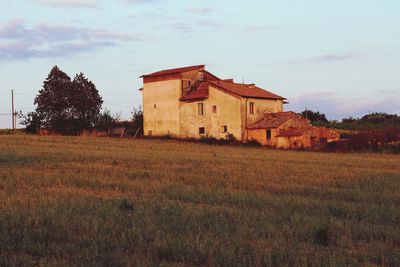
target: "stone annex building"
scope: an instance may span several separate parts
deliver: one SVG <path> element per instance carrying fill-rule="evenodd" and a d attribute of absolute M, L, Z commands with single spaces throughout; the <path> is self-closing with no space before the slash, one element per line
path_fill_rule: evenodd
<path fill-rule="evenodd" d="M 236 83 L 231 79 L 222 79 L 207 71 L 203 65 L 164 70 L 140 76 L 143 80 L 143 85 L 141 89 L 143 96 L 144 134 L 148 136 L 156 136 L 169 135 L 182 138 L 199 138 L 203 137 L 226 138 L 229 133 L 242 142 L 256 140 L 262 144 L 282 148 L 296 148 L 303 147 L 307 148 L 321 145 L 339 138 L 338 134 L 326 128 L 320 127 L 313 127 L 307 119 L 293 112 L 283 112 L 283 105 L 287 103 L 285 98 L 258 87 L 254 84 L 246 84 Z"/>

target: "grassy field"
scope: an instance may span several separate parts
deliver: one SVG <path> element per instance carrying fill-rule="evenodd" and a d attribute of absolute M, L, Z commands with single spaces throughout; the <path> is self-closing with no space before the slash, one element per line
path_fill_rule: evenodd
<path fill-rule="evenodd" d="M 0 265 L 79 266 L 278 266 L 400 265 L 400 156 L 369 154 L 333 154 L 281 151 L 259 148 L 216 146 L 171 141 L 65 137 L 20 136 L 0 136 Z"/>

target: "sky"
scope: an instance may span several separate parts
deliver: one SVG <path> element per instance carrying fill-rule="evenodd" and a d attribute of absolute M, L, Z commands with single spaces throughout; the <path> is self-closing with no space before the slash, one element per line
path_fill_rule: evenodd
<path fill-rule="evenodd" d="M 370 112 L 400 113 L 400 1 L 396 0 L 250 0 L 246 1 L 226 0 L 57 0 L 0 0 L 0 114 L 11 113 L 11 88 L 15 93 L 15 108 L 25 114 L 35 109 L 33 101 L 52 67 L 56 65 L 72 78 L 81 71 L 96 85 L 104 101 L 104 106 L 123 119 L 130 118 L 130 112 L 141 104 L 141 94 L 138 90 L 142 85 L 140 75 L 168 68 L 205 64 L 207 70 L 223 78 L 234 78 L 236 82 L 254 83 L 263 88 L 287 98 L 290 103 L 284 106 L 285 110 L 301 111 L 307 108 L 325 113 L 329 119 L 339 119 L 350 116 L 358 117 Z M 11 116 L 0 115 L 0 128 L 11 128 Z"/>

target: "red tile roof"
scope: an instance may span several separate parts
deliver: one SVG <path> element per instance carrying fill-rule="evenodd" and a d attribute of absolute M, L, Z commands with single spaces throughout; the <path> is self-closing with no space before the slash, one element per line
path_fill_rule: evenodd
<path fill-rule="evenodd" d="M 302 116 L 294 112 L 290 111 L 288 112 L 266 113 L 264 113 L 264 116 L 253 124 L 247 127 L 249 129 L 267 129 L 276 128 L 291 119 L 297 120 L 298 121 L 302 121 L 305 125 L 309 125 L 309 120 L 306 119 Z"/>
<path fill-rule="evenodd" d="M 252 98 L 271 99 L 284 100 L 285 98 L 267 91 L 254 85 L 255 84 L 241 84 L 230 81 L 218 80 L 220 81 L 210 81 L 210 84 L 216 87 L 242 97 Z"/>
<path fill-rule="evenodd" d="M 340 136 L 339 133 L 334 130 L 325 127 L 319 126 L 314 126 L 313 128 L 317 130 L 319 134 L 320 137 L 325 138 L 332 138 L 330 139 L 338 138 Z"/>
<path fill-rule="evenodd" d="M 211 81 L 215 80 L 216 81 L 220 80 L 220 78 L 213 74 L 205 70 L 203 70 L 202 73 L 203 73 L 206 80 Z"/>
<path fill-rule="evenodd" d="M 205 67 L 205 65 L 197 65 L 193 66 L 190 66 L 178 68 L 170 69 L 163 70 L 148 74 L 147 74 L 140 76 L 140 78 L 144 78 L 154 76 L 166 75 L 175 74 L 186 72 L 198 69 L 204 69 Z"/>
<path fill-rule="evenodd" d="M 313 129 L 313 127 L 311 126 L 307 127 L 297 128 L 293 128 L 287 129 L 281 132 L 276 136 L 280 137 L 285 137 L 300 136 L 304 135 L 304 134 Z"/>
<path fill-rule="evenodd" d="M 180 98 L 182 101 L 200 99 L 204 99 L 208 97 L 208 90 L 209 84 L 221 90 L 236 96 L 242 97 L 253 98 L 269 99 L 280 100 L 285 100 L 285 98 L 275 94 L 267 91 L 252 84 L 244 84 L 234 83 L 232 79 L 222 80 L 216 76 L 209 72 L 204 69 L 206 65 L 196 65 L 192 66 L 163 70 L 148 74 L 142 75 L 141 78 L 144 78 L 144 82 L 148 81 L 149 82 L 163 80 L 164 75 L 168 77 L 172 77 L 176 78 L 182 73 L 195 70 L 198 70 L 204 73 L 204 76 L 207 82 L 201 82 L 200 85 L 193 89 L 191 93 Z"/>

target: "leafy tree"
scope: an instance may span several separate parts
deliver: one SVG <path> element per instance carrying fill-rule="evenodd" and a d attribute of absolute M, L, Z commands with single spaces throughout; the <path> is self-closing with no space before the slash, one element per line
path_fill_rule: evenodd
<path fill-rule="evenodd" d="M 324 113 L 321 113 L 317 111 L 307 110 L 307 109 L 302 112 L 301 111 L 301 115 L 307 118 L 312 122 L 310 123 L 327 123 L 329 122 Z"/>
<path fill-rule="evenodd" d="M 143 135 L 144 131 L 143 124 L 143 112 L 141 107 L 140 105 L 138 109 L 134 108 L 134 110 L 132 113 L 132 120 L 134 133 L 132 134 L 136 134 L 136 131 L 138 135 Z"/>
<path fill-rule="evenodd" d="M 347 124 L 351 123 L 355 123 L 359 120 L 358 119 L 351 116 L 350 117 L 344 118 L 342 119 L 342 123 L 347 123 Z"/>
<path fill-rule="evenodd" d="M 35 133 L 40 129 L 41 125 L 41 119 L 38 114 L 39 113 L 34 112 L 30 112 L 25 116 L 21 114 L 19 117 L 21 119 L 20 122 L 23 125 L 25 125 L 25 131 L 29 133 Z"/>
<path fill-rule="evenodd" d="M 398 116 L 396 114 L 378 113 L 372 113 L 365 115 L 361 118 L 361 122 L 368 123 L 372 123 L 376 124 L 383 123 L 388 123 L 393 122 L 400 121 Z"/>
<path fill-rule="evenodd" d="M 102 112 L 101 112 L 96 123 L 95 127 L 96 129 L 104 131 L 108 131 L 112 128 L 116 126 L 118 121 L 118 117 L 117 115 L 113 116 L 110 111 L 111 110 L 106 109 Z"/>
<path fill-rule="evenodd" d="M 79 128 L 75 130 L 88 129 L 93 128 L 97 123 L 103 101 L 96 88 L 94 84 L 85 77 L 83 73 L 81 73 L 76 75 L 76 76 L 72 82 L 69 97 L 70 97 L 69 114 L 76 127 Z"/>
<path fill-rule="evenodd" d="M 58 130 L 61 128 L 67 117 L 68 110 L 69 104 L 67 95 L 70 90 L 71 84 L 71 80 L 69 76 L 65 73 L 60 70 L 56 65 L 52 70 L 43 84 L 43 88 L 39 92 L 34 101 L 34 104 L 37 105 L 36 111 L 37 115 L 41 120 L 41 125 L 45 127 Z"/>
<path fill-rule="evenodd" d="M 43 84 L 43 88 L 39 92 L 35 99 L 34 104 L 37 106 L 35 114 L 30 114 L 31 122 L 35 119 L 36 125 L 43 126 L 47 128 L 61 132 L 65 134 L 77 134 L 83 130 L 93 128 L 97 123 L 103 101 L 94 84 L 85 77 L 83 73 L 77 74 L 75 78 L 71 81 L 70 77 L 56 66 L 53 68 Z M 26 121 L 29 127 L 29 116 Z"/>

